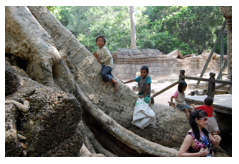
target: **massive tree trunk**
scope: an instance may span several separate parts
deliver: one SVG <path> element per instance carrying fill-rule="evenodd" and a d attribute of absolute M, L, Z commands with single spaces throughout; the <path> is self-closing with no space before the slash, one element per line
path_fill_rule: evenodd
<path fill-rule="evenodd" d="M 227 77 L 228 79 L 232 79 L 232 6 L 219 6 L 220 9 L 222 13 L 226 20 L 227 24 L 227 47 L 228 63 L 228 73 Z"/>
<path fill-rule="evenodd" d="M 24 63 L 26 68 L 26 71 L 30 78 L 47 86 L 56 86 L 55 83 L 59 86 L 65 91 L 72 93 L 75 89 L 73 83 L 74 79 L 69 70 L 64 63 L 62 58 L 56 48 L 50 35 L 36 20 L 31 13 L 27 7 L 19 6 L 17 7 L 12 6 L 8 7 L 5 7 L 5 54 L 12 54 Z M 44 23 L 50 23 L 49 21 Z"/>
<path fill-rule="evenodd" d="M 135 18 L 134 14 L 135 16 L 134 10 L 134 6 L 130 6 L 129 9 L 130 7 L 130 15 L 131 29 L 131 48 L 133 49 L 137 49 L 136 42 L 136 35 L 135 22 Z"/>
<path fill-rule="evenodd" d="M 83 140 L 80 133 L 76 131 L 78 123 L 82 118 L 82 111 L 78 100 L 71 94 L 55 88 L 45 86 L 35 81 L 28 77 L 21 76 L 20 72 L 20 68 L 14 67 L 14 75 L 18 77 L 21 85 L 18 90 L 10 94 L 5 97 L 5 148 L 6 146 L 5 156 L 72 156 L 78 156 L 80 148 L 83 142 Z M 7 82 L 6 85 L 10 85 Z"/>
<path fill-rule="evenodd" d="M 45 7 L 32 7 L 6 7 L 5 37 L 6 39 L 5 47 L 6 53 L 16 57 L 19 63 L 23 63 L 25 70 L 30 78 L 50 87 L 59 88 L 66 92 L 72 93 L 80 104 L 84 112 L 83 119 L 87 123 L 83 125 L 88 127 L 94 133 L 94 137 L 89 132 L 85 137 L 84 143 L 88 150 L 96 151 L 103 151 L 98 153 L 105 153 L 109 156 L 177 156 L 177 150 L 171 147 L 180 147 L 187 132 L 190 128 L 185 113 L 168 106 L 157 104 L 151 106 L 155 112 L 157 117 L 157 123 L 155 127 L 149 126 L 142 130 L 131 124 L 135 103 L 137 99 L 137 95 L 128 87 L 120 82 L 117 78 L 113 76 L 114 79 L 119 82 L 119 90 L 114 93 L 114 88 L 111 83 L 104 83 L 100 75 L 101 65 L 96 60 L 94 56 L 80 43 L 77 40 Z M 115 143 L 114 148 L 107 146 L 110 140 Z M 93 142 L 88 144 L 87 138 Z M 96 143 L 101 143 L 101 147 Z M 90 147 L 95 146 L 94 150 Z"/>

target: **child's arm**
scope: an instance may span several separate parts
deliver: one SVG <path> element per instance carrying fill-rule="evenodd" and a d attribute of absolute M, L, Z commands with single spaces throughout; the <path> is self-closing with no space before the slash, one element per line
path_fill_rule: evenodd
<path fill-rule="evenodd" d="M 105 54 L 106 54 L 106 58 L 104 60 L 100 60 L 100 62 L 104 64 L 109 62 L 111 60 L 112 56 L 109 50 L 105 47 L 102 48 Z"/>
<path fill-rule="evenodd" d="M 100 59 L 98 57 L 97 60 L 99 63 L 102 63 Z"/>
<path fill-rule="evenodd" d="M 196 111 L 197 109 L 196 110 L 197 107 L 193 104 L 190 105 L 193 107 Z"/>
<path fill-rule="evenodd" d="M 97 59 L 99 55 L 98 56 L 97 52 L 93 52 L 95 53 L 93 54 Z"/>
<path fill-rule="evenodd" d="M 175 106 L 173 104 L 173 98 L 176 98 L 173 96 L 172 95 L 171 100 L 170 106 L 174 107 L 175 109 Z"/>
<path fill-rule="evenodd" d="M 98 55 L 97 52 L 94 52 L 94 55 L 98 62 L 101 63 L 101 60 L 97 57 L 99 57 L 99 53 Z"/>
<path fill-rule="evenodd" d="M 170 106 L 174 107 L 175 109 L 175 106 L 173 104 L 173 98 L 175 98 L 176 99 L 178 95 L 178 91 L 177 91 L 172 95 L 171 100 Z"/>
<path fill-rule="evenodd" d="M 135 82 L 135 79 L 130 80 L 122 83 L 124 83 L 124 84 L 128 83 Z"/>
<path fill-rule="evenodd" d="M 140 76 L 137 77 L 131 80 L 124 82 L 123 81 L 124 84 L 132 82 L 138 82 L 140 77 Z"/>
<path fill-rule="evenodd" d="M 143 96 L 139 96 L 139 98 L 144 98 L 146 95 L 148 91 L 150 83 L 148 83 L 147 85 L 146 83 L 146 88 L 144 93 Z"/>

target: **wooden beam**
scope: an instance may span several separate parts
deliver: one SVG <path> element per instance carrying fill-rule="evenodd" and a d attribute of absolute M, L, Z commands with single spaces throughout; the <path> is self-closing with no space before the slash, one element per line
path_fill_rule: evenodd
<path fill-rule="evenodd" d="M 226 21 L 224 22 L 218 37 L 213 47 L 212 51 L 211 51 L 207 60 L 202 71 L 200 75 L 200 78 L 202 78 L 203 74 L 204 76 L 205 70 L 206 70 L 208 65 L 210 61 L 214 51 L 215 51 L 217 45 L 221 37 L 221 35 L 226 25 Z M 197 83 L 198 86 L 201 80 L 199 79 Z"/>
<path fill-rule="evenodd" d="M 212 79 L 200 78 L 197 77 L 183 76 L 180 78 L 185 79 L 198 80 L 202 81 L 206 81 L 210 82 L 219 83 L 225 84 L 232 85 L 232 81 L 218 80 L 214 79 L 216 80 Z"/>
<path fill-rule="evenodd" d="M 163 89 L 151 96 L 151 97 L 155 97 L 162 93 L 171 88 L 179 83 L 179 81 L 177 81 L 167 87 Z"/>

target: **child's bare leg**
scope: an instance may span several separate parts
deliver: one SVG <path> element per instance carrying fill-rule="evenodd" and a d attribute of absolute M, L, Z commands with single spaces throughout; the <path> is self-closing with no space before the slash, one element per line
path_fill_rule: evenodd
<path fill-rule="evenodd" d="M 115 92 L 119 89 L 119 85 L 118 82 L 113 79 L 112 78 L 111 82 L 114 83 L 115 86 L 114 87 Z"/>
<path fill-rule="evenodd" d="M 185 108 L 184 110 L 188 119 L 189 119 L 189 113 L 188 109 Z"/>

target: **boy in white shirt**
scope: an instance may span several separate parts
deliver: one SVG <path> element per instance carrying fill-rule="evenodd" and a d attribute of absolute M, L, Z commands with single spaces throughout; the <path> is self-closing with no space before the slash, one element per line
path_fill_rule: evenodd
<path fill-rule="evenodd" d="M 105 40 L 104 36 L 98 36 L 96 39 L 96 43 L 99 48 L 98 50 L 97 48 L 97 52 L 94 53 L 94 55 L 96 58 L 98 62 L 102 64 L 102 69 L 101 73 L 103 81 L 106 82 L 110 81 L 114 84 L 114 88 L 115 92 L 118 90 L 119 86 L 118 82 L 116 81 L 112 78 L 113 60 L 112 56 L 110 52 L 107 47 L 104 46 L 106 42 L 106 38 Z"/>

